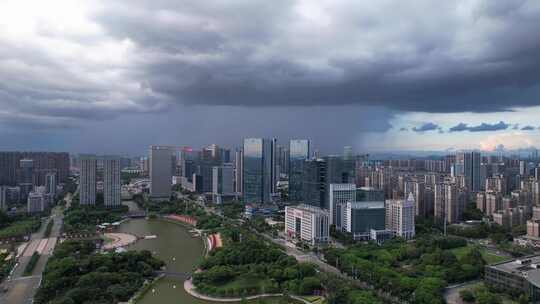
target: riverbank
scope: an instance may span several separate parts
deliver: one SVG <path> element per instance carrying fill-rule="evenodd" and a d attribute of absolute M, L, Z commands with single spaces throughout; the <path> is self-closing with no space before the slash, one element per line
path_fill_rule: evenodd
<path fill-rule="evenodd" d="M 284 295 L 283 293 L 265 294 L 254 295 L 241 298 L 228 298 L 214 297 L 201 294 L 196 291 L 196 287 L 194 286 L 191 278 L 184 282 L 184 287 L 185 291 L 193 297 L 201 300 L 213 302 L 228 303 L 238 303 L 244 300 L 252 300 L 264 298 L 280 297 Z M 306 304 L 312 304 L 312 303 L 298 296 L 289 295 L 295 300 L 296 300 Z"/>
<path fill-rule="evenodd" d="M 138 302 L 139 302 L 140 299 L 145 296 L 145 295 L 158 281 L 164 277 L 164 275 L 159 275 L 150 282 L 146 282 L 143 286 L 128 302 L 128 304 L 134 304 Z"/>
<path fill-rule="evenodd" d="M 105 233 L 104 236 L 106 238 L 107 242 L 103 245 L 103 249 L 105 250 L 109 250 L 116 249 L 116 248 L 129 246 L 137 241 L 137 237 L 134 235 L 126 233 Z"/>

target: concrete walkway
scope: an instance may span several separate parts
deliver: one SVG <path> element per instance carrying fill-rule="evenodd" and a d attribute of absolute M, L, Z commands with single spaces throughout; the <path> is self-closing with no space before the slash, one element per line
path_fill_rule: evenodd
<path fill-rule="evenodd" d="M 214 297 L 201 294 L 195 291 L 195 287 L 192 282 L 191 278 L 184 282 L 184 288 L 187 293 L 194 297 L 202 300 L 214 302 L 231 303 L 240 302 L 243 300 L 250 300 L 262 298 L 273 297 L 279 297 L 284 295 L 282 293 L 270 294 L 263 294 L 251 296 L 240 298 L 228 298 Z M 311 304 L 310 302 L 300 297 L 291 295 L 290 297 L 294 299 L 302 302 L 306 304 Z"/>

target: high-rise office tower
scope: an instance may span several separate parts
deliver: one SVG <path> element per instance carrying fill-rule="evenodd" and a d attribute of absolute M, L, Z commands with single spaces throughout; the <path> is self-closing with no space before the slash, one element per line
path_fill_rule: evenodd
<path fill-rule="evenodd" d="M 20 187 L 21 191 L 21 195 L 23 200 L 27 198 L 29 194 L 33 189 L 36 184 L 34 178 L 34 161 L 31 159 L 21 159 L 19 163 L 20 163 L 19 178 L 18 186 Z"/>
<path fill-rule="evenodd" d="M 243 149 L 238 149 L 235 153 L 235 192 L 239 193 L 241 196 L 243 193 Z"/>
<path fill-rule="evenodd" d="M 169 200 L 171 195 L 172 179 L 173 150 L 170 146 L 151 146 L 149 152 L 149 161 L 151 185 L 150 188 L 150 197 L 154 200 Z"/>
<path fill-rule="evenodd" d="M 6 186 L 0 186 L 0 210 L 7 210 L 7 191 L 8 187 Z"/>
<path fill-rule="evenodd" d="M 97 160 L 95 155 L 80 155 L 80 164 L 81 164 L 79 188 L 80 190 L 80 205 L 95 205 L 96 201 L 96 176 Z"/>
<path fill-rule="evenodd" d="M 353 150 L 352 146 L 344 146 L 344 150 L 343 157 L 344 160 L 352 160 L 353 158 Z"/>
<path fill-rule="evenodd" d="M 342 213 L 342 210 L 337 210 L 340 204 L 346 204 L 348 202 L 355 202 L 357 193 L 356 192 L 356 184 L 330 184 L 328 193 L 329 195 L 329 206 L 330 224 L 341 225 L 342 221 L 340 217 Z M 342 205 L 340 206 L 346 206 Z"/>
<path fill-rule="evenodd" d="M 529 175 L 529 169 L 528 162 L 523 160 L 522 159 L 519 163 L 519 174 L 523 177 L 528 177 Z"/>
<path fill-rule="evenodd" d="M 272 181 L 271 189 L 271 193 L 277 193 L 277 184 L 279 180 L 280 170 L 278 162 L 278 148 L 277 139 L 272 137 L 271 142 L 271 160 L 272 164 L 271 171 L 271 183 Z"/>
<path fill-rule="evenodd" d="M 225 163 L 224 165 L 218 166 L 213 167 L 213 189 L 212 193 L 215 195 L 232 195 L 234 192 L 234 166 L 230 163 Z"/>
<path fill-rule="evenodd" d="M 121 158 L 114 156 L 105 156 L 103 161 L 104 165 L 103 174 L 103 183 L 104 205 L 107 207 L 116 207 L 121 205 L 121 171 L 120 166 Z"/>
<path fill-rule="evenodd" d="M 480 180 L 481 176 L 480 170 L 481 158 L 481 154 L 478 152 L 459 152 L 456 156 L 457 165 L 459 169 L 456 169 L 458 175 L 464 175 L 465 179 L 466 186 L 469 191 L 475 192 L 480 191 L 481 184 L 482 184 Z"/>
<path fill-rule="evenodd" d="M 243 145 L 243 198 L 246 203 L 263 203 L 270 202 L 272 190 L 272 173 L 273 169 L 272 156 L 272 140 L 260 138 L 245 138 Z"/>
<path fill-rule="evenodd" d="M 303 201 L 302 195 L 303 193 L 302 186 L 303 180 L 303 168 L 305 161 L 309 158 L 310 152 L 310 141 L 306 139 L 294 139 L 290 141 L 289 152 L 289 201 Z"/>
<path fill-rule="evenodd" d="M 309 205 L 329 210 L 327 192 L 328 187 L 327 180 L 327 164 L 325 160 L 321 159 L 310 159 L 305 161 L 303 171 L 302 197 L 304 202 Z"/>
<path fill-rule="evenodd" d="M 410 194 L 406 200 L 386 200 L 386 225 L 387 229 L 394 231 L 395 235 L 403 238 L 407 240 L 412 239 L 415 235 L 415 216 L 414 212 L 415 206 L 414 197 Z"/>
<path fill-rule="evenodd" d="M 56 189 L 57 185 L 56 176 L 57 178 L 56 172 L 50 172 L 46 174 L 45 179 L 46 181 L 45 185 L 46 189 L 46 194 L 47 194 L 53 197 L 56 195 Z"/>

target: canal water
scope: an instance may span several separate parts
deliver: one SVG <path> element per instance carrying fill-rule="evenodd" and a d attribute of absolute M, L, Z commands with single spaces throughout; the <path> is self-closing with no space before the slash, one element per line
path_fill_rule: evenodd
<path fill-rule="evenodd" d="M 180 225 L 160 220 L 131 219 L 133 220 L 122 223 L 120 227 L 120 232 L 131 233 L 139 236 L 152 235 L 157 235 L 157 239 L 140 240 L 128 248 L 131 250 L 149 250 L 166 263 L 166 270 L 173 272 L 192 272 L 194 268 L 201 261 L 204 251 L 204 244 L 200 237 L 192 237 L 187 228 Z M 143 304 L 152 304 L 156 303 L 165 304 L 171 303 L 178 304 L 209 304 L 210 302 L 199 300 L 192 297 L 184 291 L 182 278 L 166 277 L 159 280 L 153 288 L 156 292 L 148 291 L 138 303 Z"/>

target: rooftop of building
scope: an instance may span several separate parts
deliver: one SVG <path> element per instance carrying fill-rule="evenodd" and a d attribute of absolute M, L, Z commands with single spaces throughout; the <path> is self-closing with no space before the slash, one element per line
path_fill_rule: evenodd
<path fill-rule="evenodd" d="M 346 204 L 350 204 L 351 208 L 354 209 L 374 209 L 385 208 L 385 202 L 383 201 L 357 201 L 353 202 L 349 202 Z"/>
<path fill-rule="evenodd" d="M 531 283 L 540 288 L 540 255 L 533 255 L 531 256 L 522 257 L 515 260 L 502 262 L 489 266 L 488 267 L 511 274 L 517 275 L 522 277 L 526 279 Z"/>
<path fill-rule="evenodd" d="M 323 214 L 328 214 L 328 212 L 318 207 L 305 204 L 299 204 L 301 205 L 293 206 L 288 206 L 285 208 L 292 208 L 303 211 L 318 213 Z"/>

